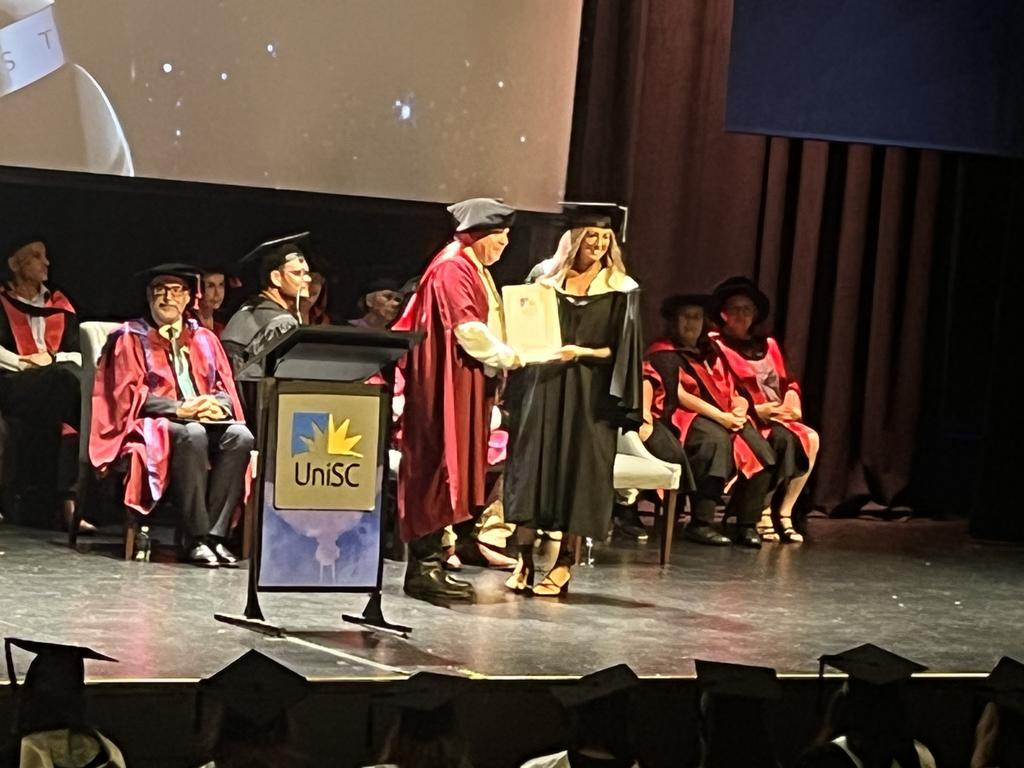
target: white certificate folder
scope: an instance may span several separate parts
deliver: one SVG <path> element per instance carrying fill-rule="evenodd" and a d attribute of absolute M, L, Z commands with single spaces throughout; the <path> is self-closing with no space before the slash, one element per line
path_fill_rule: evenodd
<path fill-rule="evenodd" d="M 549 361 L 562 346 L 562 341 L 558 313 L 558 303 L 555 290 L 539 283 L 505 286 L 502 291 L 507 342 L 517 353 L 523 364 Z"/>

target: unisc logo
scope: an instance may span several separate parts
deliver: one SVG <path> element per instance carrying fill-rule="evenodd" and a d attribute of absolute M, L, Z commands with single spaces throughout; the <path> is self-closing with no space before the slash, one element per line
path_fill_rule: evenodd
<path fill-rule="evenodd" d="M 359 488 L 358 477 L 362 462 L 350 460 L 365 458 L 354 449 L 362 439 L 362 435 L 349 435 L 350 420 L 346 419 L 336 426 L 335 414 L 320 412 L 294 412 L 292 422 L 291 451 L 294 462 L 294 482 L 301 487 Z"/>

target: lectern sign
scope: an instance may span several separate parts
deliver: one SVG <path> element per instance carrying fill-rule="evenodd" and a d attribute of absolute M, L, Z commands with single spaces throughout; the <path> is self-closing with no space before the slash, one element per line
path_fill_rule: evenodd
<path fill-rule="evenodd" d="M 375 509 L 377 498 L 377 468 L 380 397 L 342 394 L 281 394 L 278 409 L 274 506 L 279 509 L 336 510 L 371 511 Z"/>

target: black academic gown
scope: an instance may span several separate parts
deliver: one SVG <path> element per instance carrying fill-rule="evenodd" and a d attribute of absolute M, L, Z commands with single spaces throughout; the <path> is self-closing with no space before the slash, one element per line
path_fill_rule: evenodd
<path fill-rule="evenodd" d="M 269 298 L 261 295 L 248 301 L 232 316 L 220 335 L 221 342 L 232 364 L 236 381 L 242 381 L 260 378 L 262 374 L 246 375 L 246 365 L 273 344 L 275 340 L 299 325 L 298 318 Z"/>
<path fill-rule="evenodd" d="M 642 422 L 642 353 L 639 317 L 639 290 L 630 278 L 622 279 L 626 289 L 580 297 L 558 293 L 559 317 L 563 343 L 593 348 L 611 348 L 611 358 L 582 358 L 576 361 L 533 365 L 511 372 L 504 399 L 510 414 L 508 458 L 504 478 L 505 520 L 521 526 L 601 539 L 607 534 L 614 500 L 613 476 L 618 428 L 636 429 Z"/>

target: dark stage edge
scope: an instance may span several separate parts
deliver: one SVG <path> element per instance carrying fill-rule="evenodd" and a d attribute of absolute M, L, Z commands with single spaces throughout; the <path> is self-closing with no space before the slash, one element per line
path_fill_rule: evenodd
<path fill-rule="evenodd" d="M 212 674 L 248 649 L 257 648 L 315 681 L 391 680 L 423 669 L 508 680 L 575 677 L 623 661 L 644 678 L 690 678 L 695 657 L 772 666 L 795 677 L 817 673 L 817 656 L 871 641 L 928 665 L 935 675 L 987 673 L 1003 654 L 1024 658 L 1024 639 L 1020 634 L 1022 546 L 979 543 L 968 538 L 966 523 L 811 520 L 807 544 L 766 546 L 760 553 L 733 547 L 718 549 L 677 541 L 670 568 L 658 567 L 656 538 L 645 544 L 616 543 L 595 547 L 596 566 L 579 568 L 566 600 L 523 599 L 509 593 L 501 586 L 507 574 L 467 568 L 465 573 L 478 587 L 479 603 L 445 610 L 401 595 L 402 564 L 386 563 L 384 606 L 388 620 L 415 628 L 409 639 L 368 632 L 342 622 L 342 613 L 360 613 L 366 598 L 357 595 L 265 594 L 260 597 L 268 621 L 287 630 L 288 638 L 271 638 L 215 621 L 214 613 L 241 614 L 245 599 L 246 570 L 207 570 L 171 563 L 121 562 L 113 539 L 98 539 L 76 554 L 57 533 L 0 525 L 0 631 L 1 635 L 87 645 L 121 660 L 119 664 L 89 663 L 88 680 L 99 682 L 189 682 Z"/>

